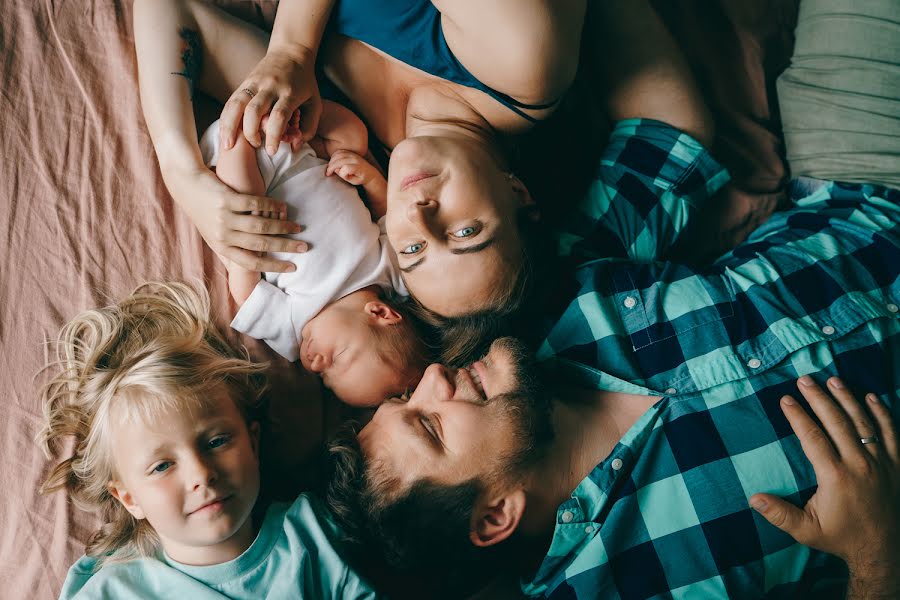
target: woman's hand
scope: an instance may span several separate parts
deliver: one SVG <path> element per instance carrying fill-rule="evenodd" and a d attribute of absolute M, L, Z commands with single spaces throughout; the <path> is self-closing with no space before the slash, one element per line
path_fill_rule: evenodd
<path fill-rule="evenodd" d="M 286 219 L 286 204 L 266 197 L 238 194 L 219 180 L 213 172 L 205 168 L 196 169 L 192 168 L 179 169 L 171 167 L 163 170 L 163 175 L 170 192 L 198 229 L 206 242 L 216 254 L 249 271 L 289 272 L 295 270 L 295 265 L 290 262 L 277 260 L 263 253 L 276 252 L 304 252 L 309 248 L 305 242 L 278 236 L 302 231 L 303 227 Z M 269 213 L 269 216 L 260 216 L 258 212 Z"/>
<path fill-rule="evenodd" d="M 803 544 L 838 556 L 846 561 L 851 574 L 850 597 L 893 597 L 900 589 L 896 566 L 900 552 L 900 455 L 897 432 L 887 407 L 872 394 L 867 395 L 864 407 L 837 377 L 829 379 L 828 387 L 837 402 L 807 376 L 798 381 L 799 389 L 822 424 L 821 429 L 791 396 L 782 398 L 782 409 L 814 468 L 819 488 L 802 509 L 770 494 L 756 494 L 750 498 L 751 505 L 768 520 Z"/>
<path fill-rule="evenodd" d="M 300 111 L 299 128 L 303 138 L 292 142 L 293 149 L 312 138 L 317 129 L 322 109 L 322 104 L 314 71 L 315 55 L 312 51 L 302 48 L 290 51 L 270 48 L 266 55 L 232 94 L 224 107 L 220 120 L 220 145 L 226 149 L 231 148 L 241 130 L 251 144 L 258 148 L 262 144 L 260 131 L 263 117 L 269 115 L 265 128 L 266 151 L 271 155 L 275 153 L 292 116 L 299 107 Z"/>

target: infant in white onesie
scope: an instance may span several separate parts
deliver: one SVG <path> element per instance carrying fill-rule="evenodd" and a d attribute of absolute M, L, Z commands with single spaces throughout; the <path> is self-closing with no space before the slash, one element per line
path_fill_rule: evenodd
<path fill-rule="evenodd" d="M 217 167 L 217 176 L 238 192 L 267 196 L 287 203 L 287 219 L 303 224 L 302 239 L 310 245 L 307 253 L 273 253 L 273 257 L 295 263 L 294 272 L 251 274 L 227 261 L 229 286 L 239 308 L 231 324 L 233 328 L 261 340 L 290 361 L 299 359 L 305 368 L 318 374 L 341 401 L 357 406 L 373 406 L 414 386 L 427 363 L 426 349 L 404 305 L 406 293 L 395 258 L 383 229 L 385 179 L 377 168 L 363 159 L 366 141 L 364 125 L 347 109 L 327 101 L 315 144 L 321 153 L 331 154 L 331 162 L 319 158 L 310 143 L 293 152 L 289 143 L 282 142 L 276 154 L 270 157 L 262 147 L 257 151 L 241 135 L 233 148 L 220 153 L 217 121 L 205 132 L 200 143 L 206 164 Z M 357 189 L 347 181 L 363 186 L 373 213 L 364 204 Z"/>

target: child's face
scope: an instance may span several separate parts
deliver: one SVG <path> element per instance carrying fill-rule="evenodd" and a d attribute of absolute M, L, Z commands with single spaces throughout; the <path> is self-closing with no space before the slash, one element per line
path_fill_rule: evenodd
<path fill-rule="evenodd" d="M 183 563 L 200 565 L 224 562 L 240 555 L 252 542 L 254 534 L 250 514 L 259 493 L 259 474 L 257 452 L 258 423 L 249 428 L 233 400 L 223 391 L 210 398 L 206 406 L 192 411 L 166 411 L 150 423 L 143 423 L 141 419 L 126 420 L 114 429 L 112 450 L 115 456 L 118 480 L 110 483 L 110 490 L 137 519 L 146 519 L 160 537 L 164 549 L 170 558 Z"/>
<path fill-rule="evenodd" d="M 387 339 L 390 327 L 397 327 L 402 319 L 391 307 L 377 299 L 373 300 L 362 292 L 355 292 L 326 307 L 303 328 L 300 352 L 300 359 L 304 368 L 319 375 L 325 385 L 342 401 L 353 406 L 368 407 L 377 405 L 388 398 L 402 394 L 408 384 L 408 371 L 404 357 L 400 356 Z"/>

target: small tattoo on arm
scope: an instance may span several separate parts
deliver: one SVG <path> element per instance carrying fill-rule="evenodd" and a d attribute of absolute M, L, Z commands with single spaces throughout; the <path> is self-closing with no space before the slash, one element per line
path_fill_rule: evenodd
<path fill-rule="evenodd" d="M 190 97 L 193 101 L 196 82 L 199 77 L 202 67 L 202 49 L 198 32 L 185 27 L 179 30 L 179 34 L 185 44 L 182 53 L 182 60 L 184 67 L 181 72 L 172 72 L 171 74 L 183 77 L 187 80 L 189 88 Z"/>

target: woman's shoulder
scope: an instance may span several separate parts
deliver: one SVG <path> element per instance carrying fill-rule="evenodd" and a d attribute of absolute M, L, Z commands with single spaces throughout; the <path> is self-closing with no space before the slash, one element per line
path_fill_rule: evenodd
<path fill-rule="evenodd" d="M 540 106 L 554 103 L 563 95 L 573 81 L 577 67 L 585 8 L 585 0 L 554 1 L 550 0 L 517 0 L 486 3 L 454 0 L 434 0 L 434 4 L 442 14 L 441 25 L 445 39 L 452 52 L 464 67 L 483 83 L 506 96 L 514 98 L 522 108 L 531 105 Z"/>

